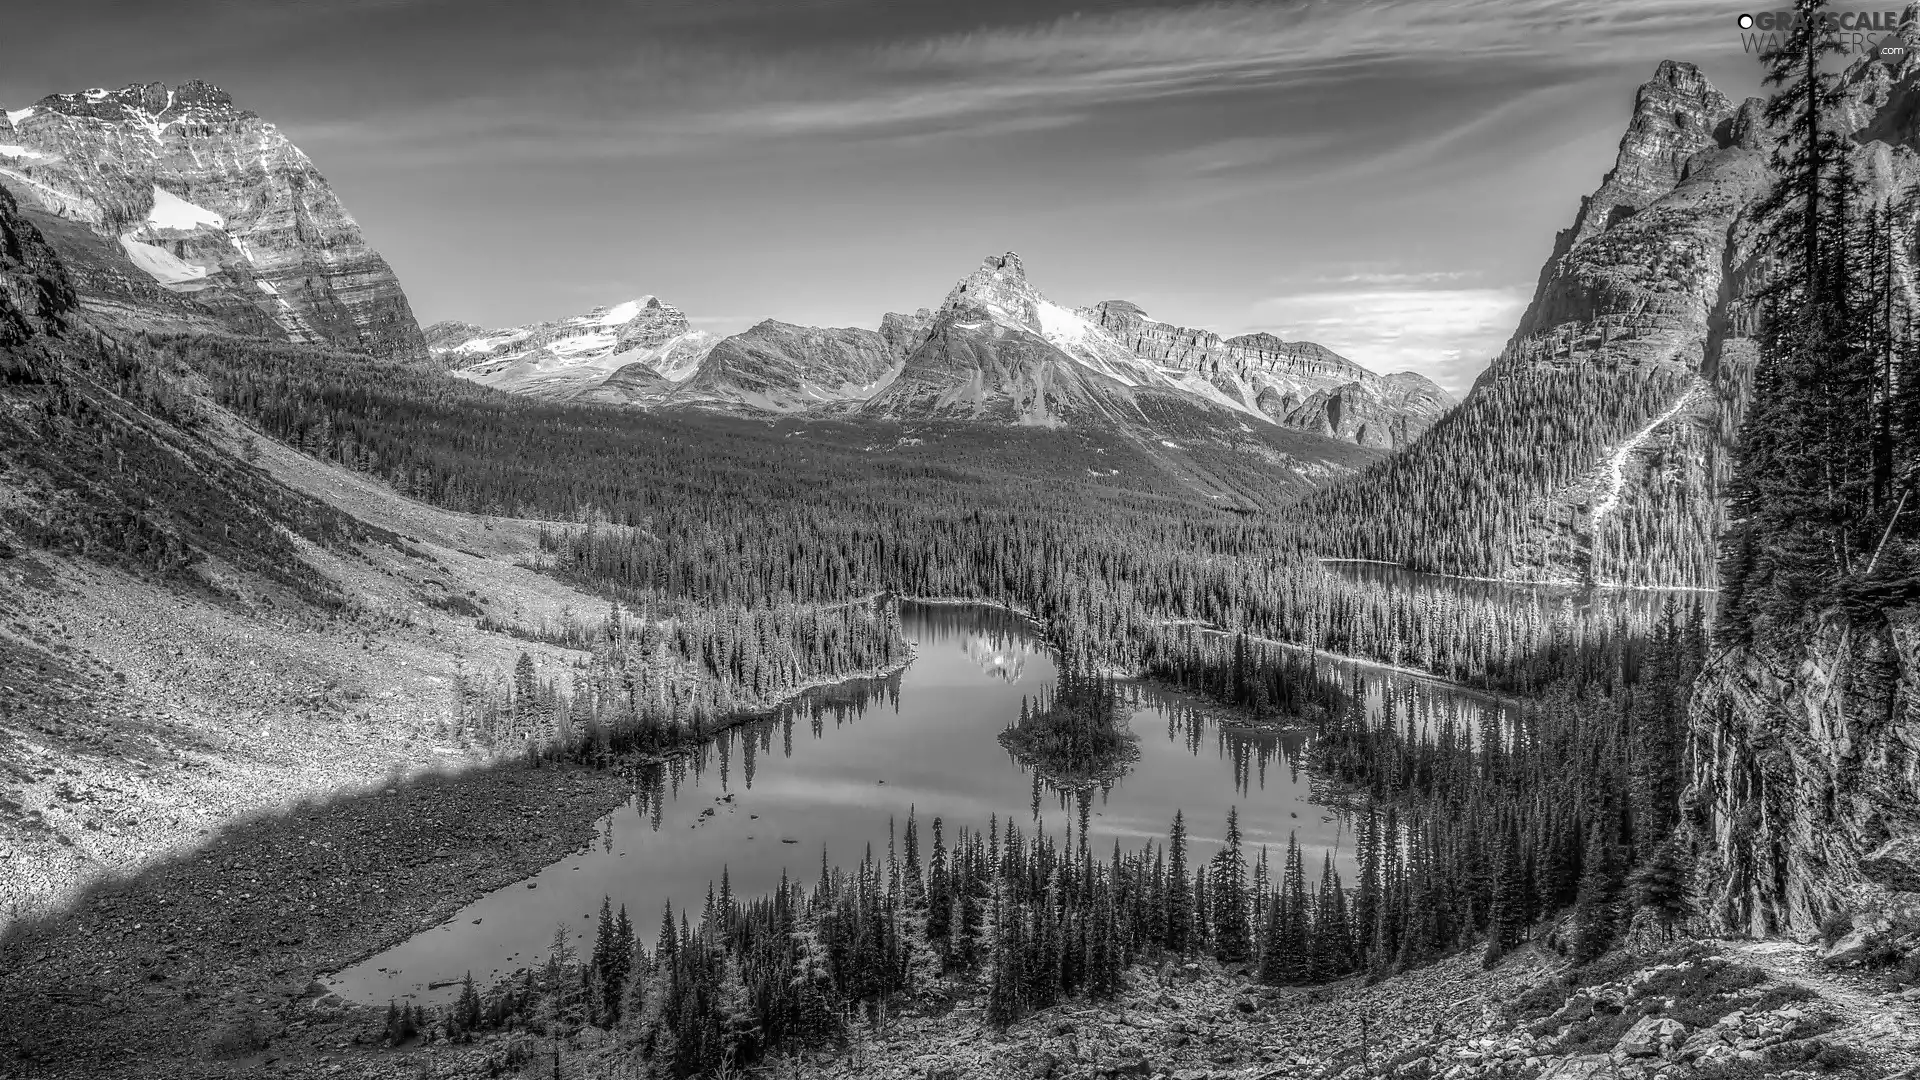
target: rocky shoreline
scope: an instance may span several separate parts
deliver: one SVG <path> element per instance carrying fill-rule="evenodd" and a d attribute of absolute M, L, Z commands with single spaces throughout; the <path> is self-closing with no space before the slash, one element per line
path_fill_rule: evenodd
<path fill-rule="evenodd" d="M 571 767 L 529 768 L 515 764 L 453 775 L 423 775 L 391 787 L 231 825 L 200 849 L 95 887 L 63 913 L 18 925 L 0 945 L 0 1076 L 218 1076 L 329 1054 L 356 1044 L 378 1029 L 376 1010 L 344 1006 L 316 1012 L 317 977 L 365 958 L 439 922 L 485 892 L 525 877 L 591 840 L 593 824 L 628 798 L 629 790 L 614 774 Z"/>
<path fill-rule="evenodd" d="M 12 926 L 0 942 L 0 1076 L 203 1076 L 267 1067 L 278 1070 L 380 1042 L 382 1009 L 344 1001 L 317 981 L 429 929 L 482 895 L 532 875 L 593 840 L 595 823 L 632 796 L 624 760 L 610 770 L 500 763 L 455 773 L 431 773 L 229 824 L 200 847 L 87 889 L 69 908 Z M 723 730 L 762 719 L 780 706 L 739 713 L 698 740 L 643 757 L 654 762 L 685 756 Z M 892 675 L 912 662 L 913 649 L 899 664 L 843 677 L 809 681 L 782 694 L 783 704 L 819 687 Z"/>

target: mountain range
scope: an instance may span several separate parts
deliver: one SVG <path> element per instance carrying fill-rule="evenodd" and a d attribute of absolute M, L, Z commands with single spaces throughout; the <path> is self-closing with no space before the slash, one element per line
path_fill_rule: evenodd
<path fill-rule="evenodd" d="M 650 295 L 553 322 L 496 330 L 459 323 L 437 323 L 425 330 L 431 353 L 459 376 L 504 390 L 558 399 L 580 399 L 650 407 L 693 407 L 795 414 L 969 419 L 1048 426 L 1074 423 L 1147 424 L 1152 401 L 1185 408 L 1222 409 L 1276 425 L 1386 450 L 1407 444 L 1454 404 L 1444 390 L 1414 372 L 1380 376 L 1315 343 L 1287 342 L 1266 333 L 1230 338 L 1150 319 L 1137 305 L 1115 299 L 1077 310 L 1052 302 L 1034 287 L 1018 254 L 991 256 L 952 289 L 938 308 L 883 315 L 879 329 L 806 327 L 770 320 L 725 338 L 692 329 L 682 312 Z"/>
<path fill-rule="evenodd" d="M 557 320 L 500 330 L 444 321 L 420 331 L 400 284 L 307 157 L 272 124 L 236 106 L 225 90 L 197 81 L 170 88 L 157 83 L 49 96 L 22 110 L 0 110 L 0 176 L 66 263 L 88 311 L 126 326 L 188 332 L 215 331 L 342 347 L 397 360 L 436 359 L 461 377 L 511 392 L 646 407 L 684 407 L 753 413 L 978 419 L 1032 424 L 1115 423 L 1152 431 L 1151 401 L 1228 413 L 1379 449 L 1403 447 L 1454 404 L 1445 391 L 1414 372 L 1381 377 L 1319 345 L 1258 334 L 1230 338 L 1157 321 L 1123 300 L 1073 310 L 1049 301 L 1028 283 L 1021 260 L 1011 253 L 989 259 L 931 311 L 883 316 L 879 329 L 806 327 L 769 320 L 727 338 L 693 329 L 682 312 L 650 295 Z"/>
<path fill-rule="evenodd" d="M 597 629 L 575 619 L 620 595 L 676 631 L 727 605 L 843 610 L 878 591 L 1007 604 L 1085 640 L 1126 642 L 1140 670 L 1187 673 L 1170 643 L 1189 626 L 1241 627 L 1220 684 L 1245 683 L 1248 639 L 1440 670 L 1439 653 L 1487 681 L 1589 648 L 1593 670 L 1655 667 L 1569 602 L 1550 624 L 1454 590 L 1346 582 L 1313 561 L 1336 556 L 1497 580 L 1711 589 L 1734 445 L 1754 379 L 1770 133 L 1761 102 L 1732 103 L 1690 65 L 1666 62 L 1640 90 L 1613 167 L 1558 236 L 1517 332 L 1458 407 L 1418 375 L 1377 375 L 1315 344 L 1181 328 L 1118 299 L 1072 308 L 1047 300 L 1014 253 L 990 256 L 932 308 L 883 315 L 876 330 L 766 322 L 722 338 L 652 295 L 529 327 L 418 326 L 398 282 L 302 152 L 206 83 L 60 94 L 0 116 L 0 649 L 10 672 L 0 717 L 10 847 L 0 900 L 23 912 L 97 870 L 131 868 L 251 810 L 372 781 L 372 804 L 413 804 L 378 778 L 439 753 L 485 760 L 465 739 L 471 703 L 537 659 L 543 673 L 577 671 L 582 648 L 621 636 L 620 607 Z M 1606 775 L 1622 802 L 1548 807 L 1642 826 L 1641 804 L 1674 812 L 1673 863 L 1700 934 L 1818 936 L 1847 918 L 1909 919 L 1920 884 L 1920 788 L 1913 776 L 1920 633 L 1908 608 L 1827 618 L 1788 656 L 1718 648 L 1670 718 L 1652 693 L 1608 701 L 1589 731 L 1633 761 L 1671 759 L 1676 790 L 1656 794 L 1642 773 Z M 101 891 L 117 950 L 141 947 L 150 990 L 126 994 L 126 957 L 34 947 L 32 964 L 77 962 L 69 978 L 16 967 L 47 1057 L 103 1028 L 173 1049 L 185 1031 L 139 1018 L 199 979 L 286 1004 L 287 1041 L 315 1015 L 304 979 L 370 950 L 310 930 L 320 878 L 343 884 L 352 912 L 412 870 L 362 860 L 393 855 L 436 872 L 422 906 L 382 909 L 388 935 L 443 919 L 453 896 L 508 883 L 500 831 L 442 850 L 352 829 L 357 840 L 266 915 L 245 911 L 246 950 L 179 915 L 266 901 L 259 878 L 208 841 L 219 889 L 180 889 L 164 936 L 124 930 L 137 890 Z M 1864 60 L 1845 71 L 1843 112 L 1864 205 L 1920 181 L 1920 57 L 1892 67 Z M 1461 1078 L 1509 1073 L 1538 1047 L 1601 1023 L 1593 1048 L 1672 1018 L 1601 1010 L 1587 994 L 1480 1073 L 1481 1049 L 1446 1057 Z M 1616 871 L 1603 832 L 1567 827 L 1561 854 L 1592 853 L 1593 881 Z M 745 667 L 722 660 L 688 664 L 663 701 Z M 454 825 L 534 820 L 493 798 L 491 811 L 445 813 Z M 1554 1077 L 1597 1076 L 1621 1063 L 1599 1054 L 1551 1066 Z M 1886 303 L 1920 311 L 1903 254 Z M 1743 1014 L 1718 997 L 1700 1035 Z M 596 783 L 557 772 L 541 789 Z M 1533 873 L 1503 851 L 1501 877 Z M 1270 666 L 1242 690 L 1262 702 Z M 194 1018 L 220 1032 L 236 1012 Z M 1222 1017 L 1264 1006 L 1216 1001 Z"/>

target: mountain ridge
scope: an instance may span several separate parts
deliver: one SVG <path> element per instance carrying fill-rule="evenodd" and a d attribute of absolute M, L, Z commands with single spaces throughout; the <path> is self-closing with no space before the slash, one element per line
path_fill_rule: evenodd
<path fill-rule="evenodd" d="M 1384 450 L 1405 444 L 1452 405 L 1451 397 L 1429 380 L 1410 371 L 1382 377 L 1313 342 L 1289 342 L 1263 332 L 1229 338 L 1146 319 L 1138 305 L 1116 300 L 1076 309 L 1052 302 L 1032 286 L 1017 252 L 990 256 L 951 289 L 938 307 L 882 315 L 877 331 L 859 327 L 821 328 L 766 320 L 739 334 L 703 342 L 669 370 L 655 356 L 631 355 L 623 366 L 611 341 L 539 365 L 535 341 L 551 326 L 593 325 L 607 307 L 562 320 L 486 332 L 463 322 L 430 326 L 430 352 L 463 376 L 505 389 L 647 407 L 695 407 L 783 413 L 877 414 L 909 419 L 920 408 L 930 416 L 995 416 L 1004 422 L 1064 423 L 1070 414 L 1100 424 L 1143 414 L 1127 400 L 1141 388 L 1296 430 Z M 959 348 L 952 380 L 941 376 L 939 355 L 914 356 L 934 340 Z M 484 369 L 487 362 L 505 367 L 529 361 L 518 381 Z M 899 378 L 910 371 L 927 382 L 889 394 Z M 1022 385 L 991 389 L 982 379 L 1010 379 Z M 822 339 L 837 342 L 838 360 L 818 348 Z M 1022 360 L 998 357 L 1002 345 L 1021 355 Z M 1062 412 L 1044 404 L 1053 399 L 1074 406 Z M 1183 349 L 1162 346 L 1173 337 L 1191 344 Z M 723 363 L 736 368 L 730 375 L 707 369 Z M 979 335 L 989 323 L 1010 333 Z M 1170 328 L 1163 334 L 1137 332 L 1148 326 Z M 477 341 L 500 343 L 476 351 Z"/>
<path fill-rule="evenodd" d="M 46 96 L 22 110 L 0 110 L 0 180 L 11 186 L 57 250 L 75 269 L 78 286 L 92 310 L 127 327 L 168 326 L 197 331 L 225 331 L 361 349 L 379 357 L 406 360 L 426 357 L 425 342 L 397 279 L 307 156 L 272 124 L 234 104 L 230 93 L 197 79 L 171 88 L 159 82 Z"/>

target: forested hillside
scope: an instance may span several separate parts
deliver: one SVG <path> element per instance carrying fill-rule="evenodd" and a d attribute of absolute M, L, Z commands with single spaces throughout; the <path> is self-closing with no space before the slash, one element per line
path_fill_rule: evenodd
<path fill-rule="evenodd" d="M 1464 402 L 1404 453 L 1302 504 L 1304 525 L 1327 554 L 1388 560 L 1417 569 L 1472 576 L 1612 585 L 1706 587 L 1714 584 L 1714 542 L 1726 520 L 1726 486 L 1752 375 L 1756 307 L 1766 265 L 1765 228 L 1755 211 L 1775 175 L 1768 165 L 1769 130 L 1759 102 L 1732 104 L 1693 65 L 1666 60 L 1640 91 L 1614 166 L 1555 242 L 1523 321 Z M 1871 61 L 1861 59 L 1850 94 L 1864 116 L 1884 108 Z M 1854 152 L 1863 163 L 1876 154 L 1864 146 Z"/>
<path fill-rule="evenodd" d="M 1477 684 L 1521 687 L 1549 678 L 1574 642 L 1615 633 L 1612 614 L 1534 609 L 1517 618 L 1493 599 L 1411 593 L 1327 574 L 1314 559 L 1314 537 L 1276 509 L 1290 488 L 1267 481 L 1262 512 L 1219 506 L 1177 483 L 1118 438 L 1102 444 L 1076 434 L 996 428 L 972 442 L 965 429 L 941 442 L 924 429 L 750 423 L 725 418 L 634 415 L 598 406 L 543 403 L 470 386 L 436 373 L 313 350 L 242 346 L 202 339 L 159 339 L 151 347 L 206 379 L 213 397 L 291 444 L 381 477 L 414 496 L 459 509 L 499 510 L 586 526 L 549 529 L 545 541 L 553 573 L 646 610 L 674 610 L 685 604 L 836 603 L 881 592 L 990 600 L 1032 613 L 1064 641 L 1081 642 L 1096 660 L 1131 670 L 1183 646 L 1177 627 L 1198 623 L 1322 649 L 1418 666 Z"/>

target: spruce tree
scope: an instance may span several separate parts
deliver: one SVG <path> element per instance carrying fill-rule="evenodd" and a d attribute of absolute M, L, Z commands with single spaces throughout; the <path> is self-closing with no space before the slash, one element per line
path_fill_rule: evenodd
<path fill-rule="evenodd" d="M 1603 954 L 1611 947 L 1618 928 L 1618 908 L 1619 876 L 1613 843 L 1597 821 L 1589 831 L 1583 856 L 1580 882 L 1574 911 L 1572 940 L 1574 960 L 1580 963 L 1590 962 Z"/>
<path fill-rule="evenodd" d="M 1799 641 L 1802 622 L 1831 598 L 1872 541 L 1872 349 L 1862 340 L 1848 300 L 1851 277 L 1846 265 L 1846 219 L 1855 186 L 1847 146 L 1833 125 L 1842 101 L 1838 75 L 1821 69 L 1822 58 L 1843 48 L 1824 28 L 1826 0 L 1797 0 L 1797 19 L 1778 47 L 1763 54 L 1767 85 L 1780 87 L 1766 106 L 1766 118 L 1778 133 L 1772 164 L 1779 177 L 1757 210 L 1774 240 L 1775 273 L 1764 294 L 1757 367 L 1729 490 L 1731 524 L 1724 540 L 1721 578 L 1727 592 L 1721 619 L 1730 641 L 1788 648 Z"/>
<path fill-rule="evenodd" d="M 1245 863 L 1236 807 L 1230 807 L 1223 847 L 1214 860 L 1214 871 L 1212 875 L 1215 956 L 1224 963 L 1238 964 L 1253 956 L 1253 943 L 1245 892 Z"/>
<path fill-rule="evenodd" d="M 1176 809 L 1169 835 L 1166 876 L 1165 919 L 1165 948 L 1177 954 L 1184 954 L 1188 951 L 1193 928 L 1193 917 L 1186 866 L 1187 835 L 1182 811 Z"/>

